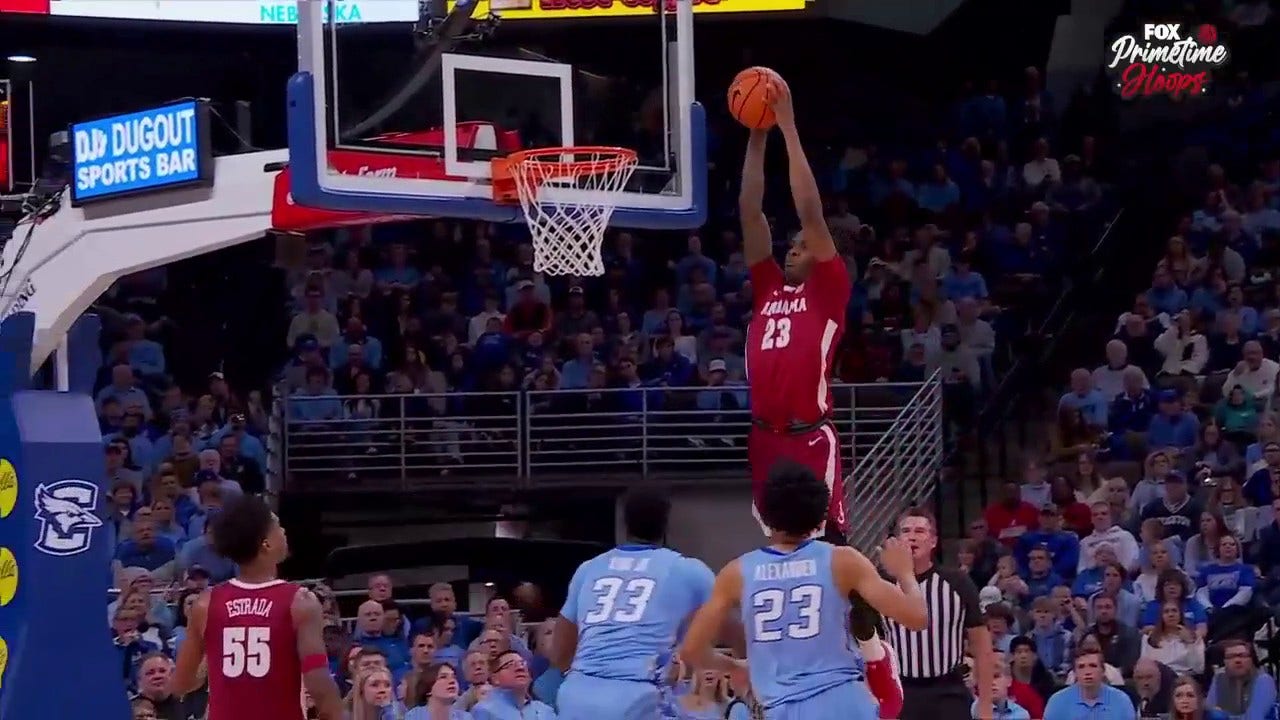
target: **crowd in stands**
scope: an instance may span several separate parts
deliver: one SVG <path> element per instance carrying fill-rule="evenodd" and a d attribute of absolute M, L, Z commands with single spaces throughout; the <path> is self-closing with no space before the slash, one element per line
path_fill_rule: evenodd
<path fill-rule="evenodd" d="M 1208 163 L 1192 183 L 1202 201 L 1192 211 L 1169 219 L 1173 232 L 1151 274 L 1151 283 L 1115 321 L 1097 367 L 1074 369 L 1059 400 L 1046 442 L 969 528 L 958 559 L 981 589 L 984 615 L 998 648 L 1010 662 L 1009 696 L 1035 716 L 1053 720 L 1056 697 L 1080 692 L 1081 658 L 1100 650 L 1103 664 L 1088 669 L 1094 683 L 1118 688 L 1145 717 L 1174 712 L 1180 691 L 1233 718 L 1275 718 L 1277 683 L 1261 662 L 1274 656 L 1274 623 L 1280 603 L 1280 424 L 1276 414 L 1280 347 L 1280 182 L 1279 137 L 1244 133 L 1256 140 L 1247 153 L 1223 152 L 1244 162 Z M 1240 114 L 1262 123 L 1267 114 L 1256 98 L 1240 106 Z M 1118 697 L 1091 688 L 1093 698 Z"/>

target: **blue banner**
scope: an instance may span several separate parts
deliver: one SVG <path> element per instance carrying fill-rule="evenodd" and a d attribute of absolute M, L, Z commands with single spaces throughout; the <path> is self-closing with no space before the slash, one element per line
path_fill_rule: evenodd
<path fill-rule="evenodd" d="M 75 124 L 70 127 L 73 156 L 72 206 L 110 199 L 196 185 L 212 185 L 214 164 L 210 142 L 208 107 L 200 101 L 191 100 L 133 113 L 108 117 Z"/>

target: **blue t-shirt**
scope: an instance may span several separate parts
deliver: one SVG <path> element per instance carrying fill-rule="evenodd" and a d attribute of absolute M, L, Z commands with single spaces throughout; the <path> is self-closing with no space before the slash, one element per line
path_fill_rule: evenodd
<path fill-rule="evenodd" d="M 623 545 L 583 563 L 573 575 L 561 615 L 578 627 L 578 642 L 571 670 L 593 677 L 656 683 L 674 651 L 693 612 L 710 598 L 715 576 L 704 563 L 668 549 L 647 545 Z"/>
<path fill-rule="evenodd" d="M 1209 600 L 1214 608 L 1222 608 L 1237 592 L 1242 587 L 1255 587 L 1257 580 L 1256 572 L 1253 567 L 1238 562 L 1230 565 L 1211 563 L 1201 566 L 1197 579 L 1197 585 L 1208 589 Z"/>
<path fill-rule="evenodd" d="M 789 552 L 767 547 L 744 554 L 739 561 L 743 580 L 741 614 L 746 634 L 750 679 L 754 693 L 766 709 L 801 701 L 858 679 L 862 659 L 850 639 L 847 628 L 849 599 L 837 586 L 832 569 L 834 546 L 820 541 L 810 541 Z"/>
<path fill-rule="evenodd" d="M 155 536 L 151 547 L 143 549 L 135 540 L 126 540 L 120 543 L 116 550 L 115 559 L 119 561 L 123 567 L 141 567 L 151 571 L 157 570 L 166 564 L 175 560 L 176 556 L 176 548 L 174 543 L 169 539 L 163 536 Z"/>
<path fill-rule="evenodd" d="M 1207 624 L 1207 613 L 1204 607 L 1194 598 L 1186 598 L 1183 602 L 1183 622 L 1187 627 L 1192 628 L 1202 623 Z M 1142 627 L 1157 625 L 1160 615 L 1160 610 L 1164 600 L 1153 600 L 1147 602 L 1141 614 L 1140 623 Z"/>
<path fill-rule="evenodd" d="M 1078 686 L 1073 685 L 1058 691 L 1051 696 L 1046 705 L 1043 720 L 1133 720 L 1136 714 L 1136 709 L 1128 695 L 1119 689 L 1106 685 L 1100 686 L 1098 697 L 1092 702 L 1085 701 Z"/>

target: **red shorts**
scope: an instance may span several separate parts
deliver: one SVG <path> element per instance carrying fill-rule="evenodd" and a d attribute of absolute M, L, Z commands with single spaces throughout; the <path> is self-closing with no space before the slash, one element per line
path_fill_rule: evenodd
<path fill-rule="evenodd" d="M 808 432 L 793 434 L 775 432 L 753 425 L 748 436 L 748 461 L 751 469 L 753 493 L 753 515 L 760 520 L 757 508 L 770 470 L 777 461 L 787 459 L 805 466 L 812 470 L 817 477 L 825 481 L 831 494 L 827 523 L 843 532 L 847 531 L 841 455 L 838 435 L 828 422 Z"/>

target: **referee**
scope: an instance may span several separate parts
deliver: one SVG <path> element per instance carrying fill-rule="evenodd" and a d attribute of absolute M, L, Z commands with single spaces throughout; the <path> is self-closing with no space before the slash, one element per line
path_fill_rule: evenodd
<path fill-rule="evenodd" d="M 889 640 L 900 660 L 900 671 L 905 694 L 900 720 L 928 720 L 976 718 L 988 720 L 992 717 L 991 693 L 993 660 L 991 638 L 979 609 L 978 590 L 967 574 L 957 569 L 937 567 L 932 559 L 938 540 L 934 518 L 920 510 L 910 510 L 899 520 L 898 535 L 911 549 L 917 579 L 928 608 L 928 626 L 922 631 L 912 631 L 890 619 L 885 620 Z M 974 658 L 976 687 L 979 693 L 978 714 L 971 713 L 973 698 L 965 684 L 962 665 L 968 640 L 969 656 Z"/>

